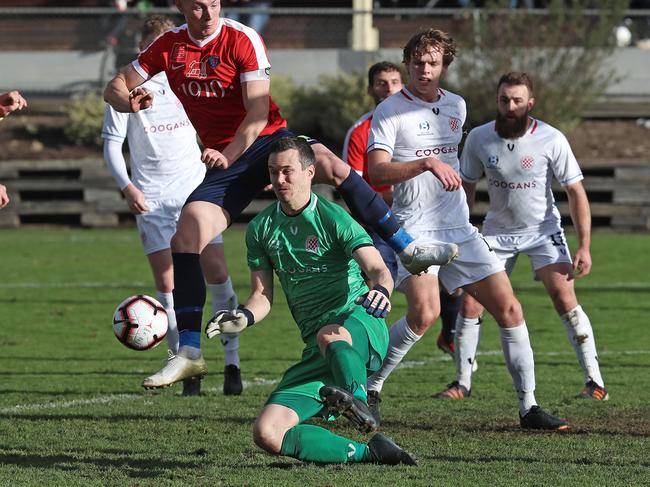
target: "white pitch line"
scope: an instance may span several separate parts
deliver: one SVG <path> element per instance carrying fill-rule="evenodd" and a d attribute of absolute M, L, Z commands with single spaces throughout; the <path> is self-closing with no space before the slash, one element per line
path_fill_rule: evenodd
<path fill-rule="evenodd" d="M 135 394 L 134 392 L 127 394 L 118 394 L 66 401 L 56 402 L 20 404 L 13 406 L 0 409 L 0 414 L 9 414 L 30 411 L 60 409 L 72 408 L 80 406 L 97 405 L 97 404 L 104 405 L 120 402 L 125 402 L 138 399 L 147 399 L 146 393 Z M 251 387 L 277 384 L 279 380 L 272 380 L 260 378 L 256 378 L 250 381 L 242 380 L 244 387 Z M 205 390 L 205 392 L 220 392 L 222 386 L 217 386 Z"/>
<path fill-rule="evenodd" d="M 150 286 L 151 282 L 136 282 L 132 281 L 123 283 L 117 282 L 79 281 L 81 282 L 0 282 L 0 288 L 19 288 L 32 288 L 36 289 L 45 288 L 112 288 L 137 287 Z M 620 290 L 627 289 L 650 290 L 650 282 L 645 283 L 643 282 L 614 282 L 616 283 L 598 284 L 582 284 L 578 287 L 583 290 Z M 542 283 L 524 283 L 520 284 L 515 284 L 515 290 L 530 290 L 543 289 Z"/>
<path fill-rule="evenodd" d="M 27 411 L 62 409 L 91 405 L 101 404 L 102 405 L 129 401 L 148 397 L 144 394 L 120 394 L 94 397 L 94 398 L 72 400 L 68 401 L 27 404 L 21 404 L 0 409 L 0 414 L 9 414 Z M 407 360 L 399 364 L 398 368 L 415 368 L 438 362 L 447 362 L 452 360 L 447 354 L 420 360 Z M 243 380 L 244 388 L 277 384 L 279 380 L 273 379 L 256 378 L 250 381 Z M 599 356 L 610 355 L 646 355 L 650 354 L 650 350 L 632 350 L 628 351 L 603 351 L 599 352 Z M 574 352 L 554 352 L 534 353 L 535 356 L 573 356 Z M 478 356 L 491 356 L 502 355 L 502 350 L 478 351 Z M 222 385 L 218 385 L 204 390 L 206 392 L 220 392 Z"/>
<path fill-rule="evenodd" d="M 33 282 L 11 283 L 0 283 L 0 288 L 15 289 L 36 289 L 59 288 L 122 288 L 143 287 L 152 286 L 154 282 L 143 282 L 133 281 L 121 283 L 116 283 L 94 282 L 91 281 L 87 282 Z"/>

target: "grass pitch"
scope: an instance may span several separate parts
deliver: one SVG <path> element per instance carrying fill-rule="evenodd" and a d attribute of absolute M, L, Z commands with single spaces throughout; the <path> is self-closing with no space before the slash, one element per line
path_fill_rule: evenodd
<path fill-rule="evenodd" d="M 179 397 L 180 386 L 150 393 L 139 386 L 143 377 L 159 369 L 166 355 L 164 345 L 146 353 L 127 350 L 112 335 L 111 318 L 115 306 L 128 295 L 139 293 L 156 294 L 135 230 L 36 230 L 0 231 L 0 485 L 299 485 L 459 485 L 463 486 L 590 485 L 650 485 L 650 340 L 646 326 L 650 308 L 649 235 L 596 234 L 593 239 L 593 274 L 578 282 L 578 298 L 593 323 L 604 377 L 611 399 L 604 404 L 573 399 L 582 386 L 582 375 L 561 323 L 540 283 L 533 282 L 526 257 L 520 261 L 512 281 L 525 310 L 536 360 L 537 399 L 544 408 L 570 420 L 573 429 L 567 434 L 531 433 L 519 430 L 515 394 L 501 354 L 497 326 L 489 317 L 484 325 L 471 400 L 453 402 L 430 398 L 455 377 L 452 362 L 435 348 L 436 326 L 419 342 L 384 386 L 381 429 L 418 456 L 419 468 L 365 465 L 317 466 L 268 455 L 255 447 L 251 438 L 251 423 L 284 370 L 298 359 L 303 346 L 279 288 L 273 311 L 266 321 L 241 335 L 241 355 L 245 390 L 242 396 L 225 398 L 221 393 L 223 356 L 220 344 L 204 340 L 204 353 L 211 369 L 199 398 Z M 234 229 L 225 234 L 228 263 L 240 299 L 247 297 L 248 281 L 242 230 Z M 342 420 L 328 427 L 361 441 L 362 436 Z M 389 323 L 404 313 L 404 298 L 397 294 Z"/>

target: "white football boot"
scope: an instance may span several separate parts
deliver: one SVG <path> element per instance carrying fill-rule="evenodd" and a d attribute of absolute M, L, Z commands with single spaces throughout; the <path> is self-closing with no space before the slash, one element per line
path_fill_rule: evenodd
<path fill-rule="evenodd" d="M 193 378 L 202 378 L 206 376 L 208 372 L 207 365 L 202 355 L 196 359 L 191 359 L 178 355 L 170 355 L 164 367 L 156 373 L 144 379 L 142 385 L 146 389 L 151 389 L 167 387 L 184 379 Z"/>
<path fill-rule="evenodd" d="M 424 245 L 417 245 L 412 241 L 403 251 L 398 254 L 399 258 L 406 269 L 413 275 L 417 275 L 426 271 L 430 266 L 435 265 L 441 266 L 449 263 L 459 255 L 459 246 L 453 243 L 443 243 Z"/>

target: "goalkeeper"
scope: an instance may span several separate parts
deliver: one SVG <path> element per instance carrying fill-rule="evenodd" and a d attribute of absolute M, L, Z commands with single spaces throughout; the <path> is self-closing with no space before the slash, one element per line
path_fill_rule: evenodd
<path fill-rule="evenodd" d="M 287 370 L 277 388 L 271 395 L 254 425 L 254 442 L 269 453 L 289 456 L 304 461 L 323 463 L 361 462 L 415 465 L 414 458 L 385 435 L 377 433 L 365 444 L 339 436 L 322 427 L 303 423 L 314 416 L 332 419 L 342 414 L 364 433 L 374 432 L 377 425 L 367 406 L 366 385 L 367 374 L 379 369 L 387 349 L 388 335 L 384 318 L 390 310 L 389 298 L 393 288 L 391 275 L 367 233 L 340 207 L 319 197 L 310 190 L 315 171 L 315 156 L 308 143 L 298 137 L 284 137 L 271 145 L 268 165 L 272 184 L 279 201 L 258 214 L 248 225 L 246 240 L 251 278 L 251 293 L 245 304 L 237 309 L 220 311 L 206 325 L 208 339 L 223 333 L 239 332 L 261 320 L 269 313 L 273 299 L 273 270 L 277 274 L 305 345 L 301 361 Z M 370 291 L 361 276 L 362 268 L 374 285 Z"/>

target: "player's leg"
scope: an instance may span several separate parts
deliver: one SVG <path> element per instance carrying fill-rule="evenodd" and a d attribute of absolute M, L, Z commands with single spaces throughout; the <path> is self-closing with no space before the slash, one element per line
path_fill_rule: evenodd
<path fill-rule="evenodd" d="M 323 386 L 319 393 L 325 404 L 329 409 L 343 415 L 362 431 L 367 432 L 373 431 L 377 428 L 377 424 L 367 404 L 367 397 L 365 386 L 367 377 L 366 366 L 369 360 L 369 348 L 367 336 L 357 334 L 354 345 L 352 336 L 348 329 L 338 324 L 330 324 L 322 327 L 317 334 L 317 343 L 321 354 L 325 359 L 330 373 L 334 380 L 332 385 Z"/>
<path fill-rule="evenodd" d="M 179 353 L 157 373 L 143 380 L 143 387 L 148 388 L 166 387 L 176 382 L 194 377 L 201 378 L 207 374 L 207 366 L 203 358 L 200 347 L 200 340 L 202 321 L 202 312 L 206 297 L 206 288 L 200 261 L 200 255 L 203 249 L 214 236 L 223 232 L 229 220 L 226 212 L 217 205 L 204 201 L 192 201 L 183 208 L 176 232 L 171 242 L 174 277 L 173 299 L 177 324 L 179 332 Z"/>
<path fill-rule="evenodd" d="M 153 275 L 157 292 L 156 298 L 164 307 L 168 317 L 168 326 L 167 337 L 168 349 L 175 355 L 178 351 L 178 333 L 174 309 L 173 292 L 173 270 L 171 252 L 169 248 L 147 254 Z"/>
<path fill-rule="evenodd" d="M 201 255 L 201 264 L 207 283 L 207 287 L 212 299 L 212 308 L 213 314 L 225 309 L 230 310 L 237 308 L 238 302 L 227 267 L 225 256 L 222 236 L 220 234 L 206 246 Z M 224 333 L 219 336 L 225 355 L 223 392 L 227 395 L 240 395 L 243 389 L 241 378 L 239 351 L 239 333 Z"/>
<path fill-rule="evenodd" d="M 400 283 L 401 289 L 405 292 L 407 300 L 407 314 L 396 321 L 389 330 L 389 343 L 387 353 L 379 370 L 368 378 L 368 391 L 381 392 L 385 381 L 407 353 L 420 339 L 426 331 L 435 321 L 440 313 L 438 278 L 432 274 L 423 274 L 418 276 L 411 276 Z"/>
<path fill-rule="evenodd" d="M 149 201 L 149 212 L 136 216 L 136 221 L 141 240 L 151 268 L 157 292 L 156 297 L 166 310 L 168 317 L 168 327 L 167 338 L 168 348 L 174 356 L 178 351 L 178 333 L 175 316 L 172 289 L 173 291 L 173 271 L 170 247 L 170 241 L 176 229 L 176 224 L 183 202 L 167 201 L 155 201 Z"/>
<path fill-rule="evenodd" d="M 440 294 L 440 308 L 441 330 L 436 341 L 438 348 L 442 351 L 454 357 L 455 351 L 454 339 L 456 330 L 456 322 L 461 309 L 462 299 L 462 289 L 450 294 L 442 288 Z"/>
<path fill-rule="evenodd" d="M 316 415 L 322 407 L 321 403 L 306 397 L 284 395 L 284 400 L 292 406 L 268 402 L 255 422 L 253 429 L 254 443 L 271 454 L 288 456 L 305 462 L 326 463 L 371 463 L 416 465 L 415 459 L 389 439 L 378 433 L 366 444 L 337 435 L 324 428 L 309 424 L 301 424 L 304 419 Z"/>
<path fill-rule="evenodd" d="M 566 421 L 554 417 L 544 412 L 537 404 L 534 393 L 535 389 L 535 382 L 534 361 L 527 328 L 520 303 L 516 298 L 505 270 L 491 275 L 475 283 L 464 286 L 464 290 L 476 298 L 495 319 L 499 325 L 502 346 L 507 367 L 510 373 L 518 396 L 521 422 L 522 428 L 535 429 L 562 430 L 569 428 Z"/>
<path fill-rule="evenodd" d="M 409 271 L 415 275 L 425 271 L 430 265 L 445 265 L 457 256 L 458 248 L 455 244 L 446 243 L 423 245 L 416 245 L 412 236 L 400 227 L 383 198 L 371 188 L 360 176 L 322 144 L 317 143 L 312 145 L 317 160 L 315 182 L 322 182 L 334 185 L 342 196 L 351 212 L 356 219 L 372 228 L 393 248 Z"/>
<path fill-rule="evenodd" d="M 472 379 L 480 337 L 480 317 L 483 311 L 482 305 L 468 294 L 464 293 L 462 299 L 462 308 L 457 318 L 455 338 L 455 346 L 456 380 L 449 384 L 446 389 L 433 396 L 437 398 L 462 399 L 470 396 L 471 391 Z"/>
<path fill-rule="evenodd" d="M 585 387 L 578 397 L 600 400 L 608 400 L 608 394 L 600 371 L 594 335 L 590 320 L 577 301 L 574 285 L 574 280 L 570 278 L 572 271 L 570 263 L 558 263 L 549 265 L 536 269 L 537 276 L 542 280 L 561 319 L 565 326 L 568 338 L 575 352 L 585 377 Z"/>

